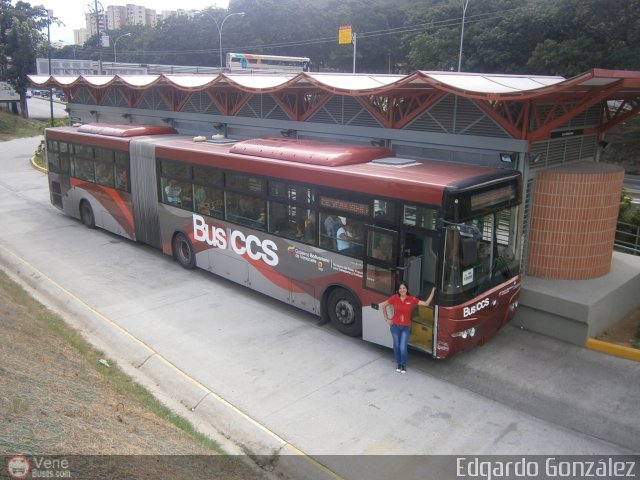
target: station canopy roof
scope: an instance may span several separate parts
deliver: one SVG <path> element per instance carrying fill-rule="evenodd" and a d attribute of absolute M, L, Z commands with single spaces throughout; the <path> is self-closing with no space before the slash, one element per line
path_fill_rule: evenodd
<path fill-rule="evenodd" d="M 48 76 L 30 75 L 30 80 L 36 87 L 57 87 L 62 89 L 83 86 L 99 89 L 115 86 L 123 86 L 133 89 L 145 89 L 155 86 L 171 86 L 182 91 L 197 91 L 210 88 L 231 87 L 245 92 L 268 93 L 289 90 L 301 90 L 318 89 L 338 94 L 353 95 L 381 95 L 399 91 L 439 90 L 470 98 L 489 100 L 520 100 L 564 93 L 574 94 L 609 91 L 608 99 L 616 99 L 624 97 L 640 97 L 640 71 L 631 71 L 594 69 L 569 79 L 557 76 L 420 71 L 408 75 L 314 73 L 284 74 L 240 74 L 224 73 L 216 75 L 196 74 L 122 75 L 88 76 Z"/>

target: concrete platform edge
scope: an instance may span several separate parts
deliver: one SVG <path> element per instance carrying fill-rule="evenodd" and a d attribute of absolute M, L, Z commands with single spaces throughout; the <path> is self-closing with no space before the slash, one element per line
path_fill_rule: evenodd
<path fill-rule="evenodd" d="M 588 341 L 635 309 L 640 307 L 640 276 L 640 257 L 613 251 L 611 270 L 607 275 L 594 279 L 578 281 L 545 279 L 527 276 L 523 277 L 520 306 L 511 324 L 584 347 Z"/>
<path fill-rule="evenodd" d="M 587 341 L 585 346 L 590 349 L 611 355 L 640 362 L 640 350 L 632 348 L 601 341 L 590 337 Z"/>

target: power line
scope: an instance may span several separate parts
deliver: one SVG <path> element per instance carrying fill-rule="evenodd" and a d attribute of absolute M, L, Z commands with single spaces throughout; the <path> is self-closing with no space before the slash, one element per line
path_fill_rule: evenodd
<path fill-rule="evenodd" d="M 423 32 L 427 30 L 451 27 L 461 24 L 462 17 L 457 17 L 437 21 L 386 29 L 367 31 L 358 33 L 358 38 L 369 38 L 386 35 L 397 34 L 407 34 L 419 32 Z M 321 38 L 259 45 L 225 48 L 226 51 L 250 51 L 258 49 L 263 50 L 270 50 L 289 47 L 312 45 L 318 45 L 324 43 L 335 42 L 337 37 L 333 36 Z M 129 51 L 125 55 L 147 56 L 158 55 L 212 54 L 220 51 L 219 48 L 213 48 L 209 49 L 177 50 Z M 524 6 L 497 12 L 488 12 L 467 16 L 465 20 L 465 24 L 474 23 L 484 20 L 501 18 L 518 11 L 525 10 L 529 6 Z M 94 53 L 100 50 L 89 50 L 89 53 Z"/>
<path fill-rule="evenodd" d="M 462 17 L 458 17 L 439 21 L 394 28 L 382 30 L 358 33 L 358 38 L 364 38 L 397 33 L 399 34 L 410 33 L 427 30 L 434 28 L 436 29 L 455 26 L 459 25 L 462 21 Z M 465 24 L 474 23 L 485 20 L 501 18 L 528 7 L 516 7 L 516 8 L 505 10 L 498 12 L 490 12 L 466 16 Z"/>

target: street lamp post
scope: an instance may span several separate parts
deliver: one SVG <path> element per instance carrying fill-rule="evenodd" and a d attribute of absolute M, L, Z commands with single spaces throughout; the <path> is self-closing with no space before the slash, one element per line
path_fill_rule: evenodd
<path fill-rule="evenodd" d="M 48 69 L 50 77 L 52 74 L 51 44 L 50 33 L 50 28 L 51 20 L 53 16 L 53 10 L 47 10 L 47 30 L 48 52 Z M 53 90 L 51 86 L 49 89 L 50 117 L 50 123 L 53 128 L 54 125 L 54 118 L 53 95 Z"/>
<path fill-rule="evenodd" d="M 219 26 L 216 18 L 212 16 L 218 30 L 219 34 L 219 41 L 220 55 L 219 53 L 220 61 L 220 66 L 221 72 L 223 69 L 223 65 L 222 42 L 222 29 L 226 20 L 231 17 L 236 15 L 240 16 L 244 16 L 246 12 L 235 12 L 237 13 L 232 13 L 226 16 L 222 21 Z"/>
<path fill-rule="evenodd" d="M 130 36 L 133 34 L 130 32 L 125 34 L 124 34 L 117 37 L 114 43 L 114 63 L 118 62 L 117 61 L 117 55 L 116 48 L 118 40 L 122 39 L 121 38 Z"/>
<path fill-rule="evenodd" d="M 463 12 L 461 29 L 460 44 L 459 51 L 458 72 L 462 71 L 461 70 L 462 52 L 463 48 L 464 26 L 465 20 L 466 10 L 468 6 L 469 0 L 463 0 Z"/>
<path fill-rule="evenodd" d="M 102 75 L 103 71 L 102 66 L 102 37 L 100 33 L 100 11 L 98 8 L 99 4 L 103 12 L 104 10 L 101 3 L 97 0 L 95 0 L 95 8 L 94 13 L 95 15 L 96 33 L 98 39 L 99 57 L 99 75 Z"/>

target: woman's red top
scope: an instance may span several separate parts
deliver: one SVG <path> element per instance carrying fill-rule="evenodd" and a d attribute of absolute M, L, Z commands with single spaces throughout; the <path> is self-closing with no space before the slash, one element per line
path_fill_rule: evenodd
<path fill-rule="evenodd" d="M 392 324 L 400 326 L 411 326 L 411 313 L 414 307 L 420 301 L 417 297 L 409 295 L 406 296 L 404 300 L 401 299 L 399 294 L 393 294 L 387 301 L 394 309 L 392 320 Z"/>

